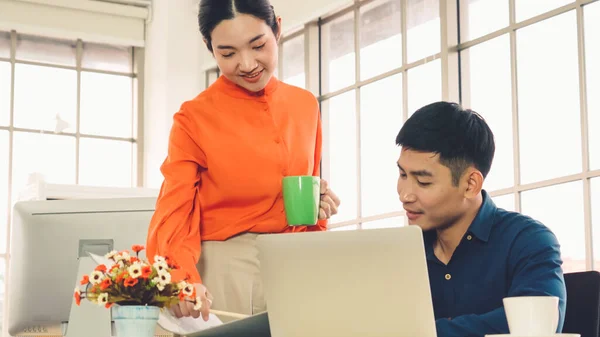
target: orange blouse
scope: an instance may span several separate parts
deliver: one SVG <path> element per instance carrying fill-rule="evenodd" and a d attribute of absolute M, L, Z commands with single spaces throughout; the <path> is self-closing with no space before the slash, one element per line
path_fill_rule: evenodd
<path fill-rule="evenodd" d="M 282 196 L 282 177 L 290 175 L 308 175 L 319 176 L 322 140 L 320 114 L 317 100 L 310 92 L 284 83 L 273 77 L 264 90 L 258 93 L 249 92 L 222 76 L 216 82 L 192 100 L 184 103 L 175 115 L 168 146 L 168 155 L 161 168 L 164 179 L 149 228 L 147 240 L 147 256 L 151 260 L 157 255 L 167 257 L 181 267 L 181 271 L 173 276 L 179 280 L 188 274 L 191 282 L 202 282 L 196 267 L 200 254 L 202 240 L 225 240 L 242 232 L 273 233 L 326 229 L 327 221 L 321 221 L 315 226 L 292 227 L 287 225 Z"/>

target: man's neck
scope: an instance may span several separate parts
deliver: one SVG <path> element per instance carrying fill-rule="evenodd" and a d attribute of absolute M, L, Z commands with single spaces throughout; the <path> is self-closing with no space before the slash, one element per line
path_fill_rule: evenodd
<path fill-rule="evenodd" d="M 437 231 L 437 238 L 434 244 L 434 252 L 437 258 L 444 264 L 448 264 L 461 241 L 477 214 L 483 202 L 483 198 L 481 194 L 478 197 L 470 201 L 471 205 L 469 205 L 467 211 L 453 223 L 443 229 Z"/>

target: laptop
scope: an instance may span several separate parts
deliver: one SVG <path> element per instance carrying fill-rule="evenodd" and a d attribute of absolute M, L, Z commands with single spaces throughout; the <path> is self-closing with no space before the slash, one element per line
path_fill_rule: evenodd
<path fill-rule="evenodd" d="M 267 304 L 270 335 L 274 337 L 363 337 L 367 336 L 388 337 L 437 337 L 422 232 L 418 226 L 350 231 L 309 232 L 261 235 L 257 240 L 265 297 Z"/>

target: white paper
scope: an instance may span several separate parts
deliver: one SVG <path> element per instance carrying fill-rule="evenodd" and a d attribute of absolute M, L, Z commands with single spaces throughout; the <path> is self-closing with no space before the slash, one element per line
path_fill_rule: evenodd
<path fill-rule="evenodd" d="M 187 317 L 177 318 L 171 314 L 170 310 L 164 309 L 160 311 L 158 323 L 164 330 L 175 334 L 184 335 L 191 334 L 210 328 L 223 324 L 221 320 L 215 315 L 211 313 L 208 321 L 204 321 L 201 317 L 196 319 L 192 317 Z M 108 269 L 115 263 L 111 260 L 101 256 L 88 252 L 89 256 L 99 265 L 104 264 Z"/>
<path fill-rule="evenodd" d="M 99 265 L 105 265 L 107 268 L 111 268 L 113 264 L 114 266 L 114 261 L 105 257 L 106 256 L 102 256 L 88 252 L 87 253 L 92 259 L 94 261 Z"/>
<path fill-rule="evenodd" d="M 161 310 L 158 322 L 159 325 L 166 331 L 181 335 L 188 335 L 223 324 L 221 320 L 214 314 L 209 314 L 209 320 L 205 321 L 201 318 L 186 317 L 178 318 L 172 315 L 169 310 Z"/>

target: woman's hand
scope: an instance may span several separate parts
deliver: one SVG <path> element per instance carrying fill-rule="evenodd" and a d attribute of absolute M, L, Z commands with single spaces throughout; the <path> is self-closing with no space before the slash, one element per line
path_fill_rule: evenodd
<path fill-rule="evenodd" d="M 208 321 L 209 317 L 210 309 L 212 301 L 211 299 L 212 297 L 204 285 L 198 283 L 194 284 L 197 296 L 201 299 L 201 304 L 200 308 L 194 309 L 194 303 L 184 300 L 172 306 L 171 309 L 173 313 L 177 318 L 188 317 L 199 318 L 201 315 L 204 321 Z"/>
<path fill-rule="evenodd" d="M 320 185 L 320 201 L 319 220 L 328 219 L 333 215 L 337 214 L 340 203 L 339 199 L 333 191 L 328 188 L 328 182 L 321 178 Z"/>

